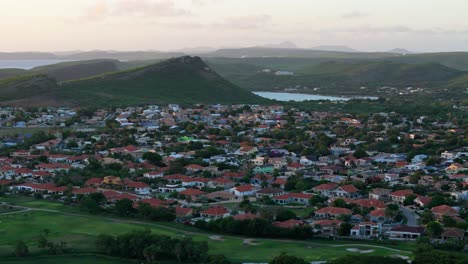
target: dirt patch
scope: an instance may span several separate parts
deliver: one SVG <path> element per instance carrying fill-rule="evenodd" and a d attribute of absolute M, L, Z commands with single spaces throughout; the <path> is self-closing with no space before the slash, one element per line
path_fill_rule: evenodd
<path fill-rule="evenodd" d="M 370 253 L 374 252 L 374 249 L 364 250 L 363 250 L 356 248 L 347 248 L 346 250 L 351 252 L 358 253 Z"/>
<path fill-rule="evenodd" d="M 221 236 L 215 235 L 211 235 L 213 236 L 209 236 L 209 239 L 216 241 L 224 241 L 224 240 Z"/>

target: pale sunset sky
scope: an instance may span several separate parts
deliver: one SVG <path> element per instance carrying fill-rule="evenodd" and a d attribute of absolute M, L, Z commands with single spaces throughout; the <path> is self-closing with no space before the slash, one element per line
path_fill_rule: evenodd
<path fill-rule="evenodd" d="M 0 0 L 0 51 L 54 51 L 77 50 L 174 50 L 189 47 L 207 46 L 216 48 L 223 47 L 242 47 L 277 43 L 289 40 L 302 48 L 308 48 L 320 45 L 344 45 L 364 51 L 381 51 L 396 48 L 403 48 L 419 52 L 442 51 L 468 51 L 468 0 Z"/>

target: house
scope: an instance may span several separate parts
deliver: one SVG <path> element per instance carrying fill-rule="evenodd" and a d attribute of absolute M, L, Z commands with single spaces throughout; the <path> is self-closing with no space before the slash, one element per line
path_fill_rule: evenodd
<path fill-rule="evenodd" d="M 321 220 L 317 220 L 313 222 L 314 232 L 320 232 L 322 236 L 327 236 L 331 235 L 334 236 L 339 227 L 343 222 L 343 221 L 336 219 L 323 219 Z"/>
<path fill-rule="evenodd" d="M 211 220 L 223 218 L 229 216 L 230 214 L 229 210 L 222 206 L 215 206 L 204 210 L 200 211 L 200 216 L 204 218 L 207 218 Z"/>
<path fill-rule="evenodd" d="M 345 185 L 337 187 L 337 188 L 332 191 L 331 192 L 333 197 L 344 197 L 352 199 L 360 196 L 360 191 L 354 185 L 350 184 L 349 185 Z"/>
<path fill-rule="evenodd" d="M 373 188 L 369 193 L 369 198 L 383 201 L 389 201 L 390 199 L 390 194 L 391 190 L 390 189 L 378 188 Z"/>
<path fill-rule="evenodd" d="M 337 207 L 333 207 L 329 206 L 331 207 L 326 207 L 319 209 L 314 212 L 317 219 L 324 219 L 335 218 L 341 215 L 351 215 L 352 213 L 351 209 Z"/>
<path fill-rule="evenodd" d="M 297 203 L 305 205 L 308 205 L 310 200 L 311 199 L 313 195 L 312 194 L 298 193 L 289 193 L 281 195 L 274 197 L 273 196 L 273 201 L 278 204 L 284 205 L 287 204 Z"/>
<path fill-rule="evenodd" d="M 259 189 L 256 193 L 256 197 L 259 198 L 261 198 L 265 196 L 267 196 L 271 198 L 282 195 L 284 194 L 284 190 L 280 188 L 265 188 L 260 190 Z"/>
<path fill-rule="evenodd" d="M 423 235 L 424 231 L 424 227 L 416 226 L 399 225 L 397 226 L 391 227 L 387 233 L 390 240 L 415 240 L 419 238 Z"/>
<path fill-rule="evenodd" d="M 363 222 L 354 226 L 350 231 L 350 236 L 353 237 L 361 237 L 367 238 L 378 237 L 381 235 L 382 231 L 382 225 L 381 223 L 367 222 Z"/>
<path fill-rule="evenodd" d="M 324 183 L 326 184 L 321 184 L 314 187 L 311 189 L 316 193 L 318 193 L 324 196 L 329 196 L 331 195 L 333 190 L 335 190 L 338 186 L 338 184 L 334 183 Z"/>
<path fill-rule="evenodd" d="M 441 239 L 444 240 L 454 239 L 455 240 L 464 240 L 465 230 L 457 228 L 450 227 L 446 227 L 441 235 Z"/>
<path fill-rule="evenodd" d="M 242 146 L 242 147 L 238 149 L 235 153 L 237 155 L 242 155 L 240 156 L 247 155 L 252 155 L 258 152 L 258 148 L 255 146 Z"/>
<path fill-rule="evenodd" d="M 206 193 L 202 191 L 197 189 L 189 188 L 190 189 L 186 189 L 178 193 L 180 194 L 189 197 L 197 197 L 205 194 Z"/>
<path fill-rule="evenodd" d="M 464 168 L 462 164 L 456 163 L 454 163 L 452 164 L 446 168 L 445 167 L 445 172 L 448 174 L 456 174 L 464 170 Z"/>
<path fill-rule="evenodd" d="M 429 206 L 430 202 L 432 201 L 432 197 L 424 196 L 418 196 L 414 201 L 415 205 L 416 205 L 423 208 Z"/>
<path fill-rule="evenodd" d="M 181 218 L 185 217 L 189 217 L 192 216 L 193 212 L 193 209 L 191 208 L 187 208 L 178 206 L 175 208 L 176 216 L 176 217 Z"/>
<path fill-rule="evenodd" d="M 151 193 L 151 189 L 149 185 L 145 183 L 141 182 L 134 181 L 127 179 L 125 179 L 124 182 L 125 189 L 129 189 L 133 191 L 135 193 L 139 195 L 148 195 Z"/>
<path fill-rule="evenodd" d="M 208 185 L 212 187 L 221 187 L 225 189 L 227 189 L 232 188 L 235 184 L 235 182 L 227 178 L 221 177 L 213 179 L 212 180 L 208 182 Z"/>
<path fill-rule="evenodd" d="M 254 186 L 249 184 L 247 185 L 242 185 L 231 188 L 230 191 L 235 195 L 240 197 L 247 196 L 251 196 L 255 194 L 256 192 L 256 190 Z"/>
<path fill-rule="evenodd" d="M 143 176 L 144 177 L 152 179 L 157 178 L 162 178 L 164 176 L 164 172 L 162 171 L 151 171 L 144 173 Z"/>
<path fill-rule="evenodd" d="M 431 209 L 432 213 L 433 213 L 435 218 L 440 220 L 443 219 L 443 216 L 447 216 L 452 217 L 459 215 L 458 214 L 457 210 L 447 205 L 439 205 L 441 206 L 436 206 Z"/>
<path fill-rule="evenodd" d="M 377 223 L 389 223 L 393 220 L 391 218 L 387 217 L 386 213 L 386 209 L 380 208 L 379 208 L 369 212 L 369 216 L 371 221 Z"/>
<path fill-rule="evenodd" d="M 233 216 L 233 219 L 237 221 L 242 221 L 247 220 L 258 219 L 262 217 L 256 214 L 248 213 L 244 213 L 246 214 L 240 214 Z"/>
<path fill-rule="evenodd" d="M 403 204 L 404 201 L 408 195 L 413 194 L 413 190 L 409 189 L 404 189 L 406 190 L 400 190 L 390 193 L 390 196 L 389 194 L 391 201 L 392 201 L 396 203 Z"/>
<path fill-rule="evenodd" d="M 102 182 L 103 184 L 114 185 L 120 185 L 122 184 L 122 180 L 118 177 L 114 176 L 107 176 L 103 178 Z"/>
<path fill-rule="evenodd" d="M 232 201 L 236 200 L 236 196 L 230 192 L 226 191 L 216 191 L 218 192 L 214 192 L 206 194 L 206 198 L 213 200 L 220 201 Z"/>

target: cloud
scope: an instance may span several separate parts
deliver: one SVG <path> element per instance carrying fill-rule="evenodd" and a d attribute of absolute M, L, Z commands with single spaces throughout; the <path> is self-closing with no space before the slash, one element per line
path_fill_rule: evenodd
<path fill-rule="evenodd" d="M 354 10 L 354 11 L 349 12 L 345 13 L 343 13 L 340 17 L 344 19 L 355 19 L 364 17 L 369 15 L 367 13 L 363 13 L 359 11 Z"/>
<path fill-rule="evenodd" d="M 78 17 L 78 21 L 90 21 L 103 20 L 109 17 L 121 17 L 136 16 L 152 18 L 180 16 L 191 14 L 188 10 L 182 9 L 175 6 L 174 1 L 170 0 L 117 0 L 110 2 L 103 0 L 98 0 L 91 6 L 85 9 L 83 15 Z"/>
<path fill-rule="evenodd" d="M 213 27 L 218 28 L 251 29 L 256 29 L 263 28 L 270 24 L 271 22 L 271 17 L 268 15 L 247 15 L 249 16 L 229 17 L 224 20 L 224 21 L 212 24 Z"/>

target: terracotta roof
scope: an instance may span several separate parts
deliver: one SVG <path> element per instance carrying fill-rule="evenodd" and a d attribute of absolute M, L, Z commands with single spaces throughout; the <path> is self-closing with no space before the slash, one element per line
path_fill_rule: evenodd
<path fill-rule="evenodd" d="M 239 192 L 246 192 L 251 191 L 255 189 L 253 185 L 241 185 L 233 188 L 235 189 L 235 190 Z"/>
<path fill-rule="evenodd" d="M 175 208 L 176 214 L 179 218 L 180 217 L 186 216 L 192 213 L 193 211 L 193 209 L 191 208 L 186 208 L 178 206 L 178 207 Z"/>
<path fill-rule="evenodd" d="M 72 193 L 73 192 L 75 194 L 85 194 L 94 193 L 98 192 L 98 190 L 94 188 L 90 188 L 89 187 L 85 188 L 77 188 L 73 189 Z"/>
<path fill-rule="evenodd" d="M 313 188 L 314 190 L 323 191 L 332 190 L 338 187 L 338 184 L 334 183 L 324 183 L 326 184 L 321 184 L 314 187 Z"/>
<path fill-rule="evenodd" d="M 448 228 L 444 228 L 444 230 L 441 236 L 447 238 L 463 238 L 464 236 L 465 230 L 457 228 L 452 228 L 446 227 Z"/>
<path fill-rule="evenodd" d="M 245 213 L 247 214 L 242 214 L 233 216 L 234 220 L 240 221 L 247 220 L 262 218 L 258 215 L 250 213 Z"/>
<path fill-rule="evenodd" d="M 343 221 L 336 219 L 330 220 L 326 219 L 324 220 L 318 220 L 314 222 L 314 225 L 319 225 L 323 227 L 335 226 L 339 226 Z"/>
<path fill-rule="evenodd" d="M 337 207 L 325 207 L 315 211 L 316 214 L 322 214 L 339 215 L 351 215 L 352 213 L 352 211 L 350 209 Z"/>
<path fill-rule="evenodd" d="M 291 199 L 292 198 L 309 199 L 313 197 L 313 195 L 312 194 L 298 193 L 289 193 L 285 194 L 274 197 L 274 199 L 283 200 Z"/>
<path fill-rule="evenodd" d="M 204 214 L 218 216 L 223 215 L 229 213 L 229 212 L 225 207 L 221 206 L 215 206 L 202 211 L 199 213 Z"/>
<path fill-rule="evenodd" d="M 384 217 L 386 216 L 385 211 L 385 209 L 374 209 L 376 210 L 372 210 L 369 214 L 370 216 L 375 217 Z"/>
<path fill-rule="evenodd" d="M 405 197 L 413 193 L 413 190 L 407 189 L 405 190 L 400 190 L 390 193 L 391 196 L 404 197 Z"/>
<path fill-rule="evenodd" d="M 180 194 L 182 194 L 188 196 L 196 196 L 201 195 L 206 193 L 202 191 L 197 189 L 190 188 L 180 192 Z"/>
<path fill-rule="evenodd" d="M 399 225 L 399 226 L 392 227 L 390 230 L 390 232 L 400 232 L 417 233 L 422 234 L 424 231 L 424 227 L 416 226 Z"/>
<path fill-rule="evenodd" d="M 435 214 L 451 216 L 456 216 L 457 214 L 457 210 L 447 205 L 442 205 L 434 207 L 430 210 Z"/>

